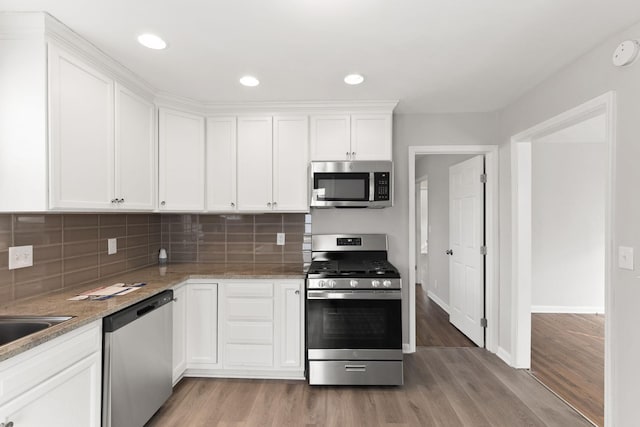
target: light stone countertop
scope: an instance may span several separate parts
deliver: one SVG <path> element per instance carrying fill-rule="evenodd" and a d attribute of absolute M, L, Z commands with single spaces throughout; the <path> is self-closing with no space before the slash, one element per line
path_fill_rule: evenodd
<path fill-rule="evenodd" d="M 156 266 L 149 267 L 104 279 L 71 289 L 67 289 L 39 297 L 14 302 L 0 306 L 0 316 L 14 315 L 53 316 L 74 316 L 72 319 L 7 344 L 0 347 L 0 361 L 7 359 L 79 327 L 109 315 L 172 287 L 189 279 L 210 279 L 221 280 L 244 279 L 305 279 L 302 265 L 280 264 L 205 264 L 185 263 L 183 264 L 170 264 L 163 268 Z M 142 282 L 147 283 L 138 290 L 126 295 L 115 296 L 101 301 L 68 301 L 67 299 L 88 290 L 121 282 L 125 283 Z"/>

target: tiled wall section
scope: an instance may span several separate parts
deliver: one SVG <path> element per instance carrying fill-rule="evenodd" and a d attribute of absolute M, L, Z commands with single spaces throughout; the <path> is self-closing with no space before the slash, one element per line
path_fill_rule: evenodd
<path fill-rule="evenodd" d="M 303 264 L 310 248 L 310 215 L 298 214 L 223 215 L 203 215 L 162 215 L 162 245 L 167 249 L 169 262 L 230 263 L 256 263 L 260 264 L 281 263 Z M 285 233 L 285 245 L 276 245 L 276 233 Z"/>
<path fill-rule="evenodd" d="M 156 263 L 161 234 L 160 215 L 145 214 L 0 214 L 0 304 L 47 293 L 64 288 L 72 287 Z M 8 246 L 33 245 L 34 257 L 34 267 L 12 270 L 8 270 Z M 107 256 L 107 242 L 108 238 L 117 238 L 118 253 Z"/>

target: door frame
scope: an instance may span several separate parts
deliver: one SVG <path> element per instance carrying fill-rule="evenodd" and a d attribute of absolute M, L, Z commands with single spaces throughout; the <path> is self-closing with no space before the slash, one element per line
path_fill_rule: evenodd
<path fill-rule="evenodd" d="M 613 229 L 613 194 L 615 174 L 615 130 L 616 118 L 615 91 L 610 91 L 534 126 L 512 137 L 510 142 L 511 164 L 511 222 L 512 265 L 511 280 L 512 284 L 511 307 L 511 342 L 513 343 L 511 365 L 517 368 L 530 369 L 531 357 L 531 295 L 532 217 L 531 187 L 532 181 L 531 152 L 532 141 L 536 138 L 570 126 L 597 115 L 604 114 L 606 123 L 606 142 L 608 146 L 608 165 L 606 186 L 605 229 L 605 393 L 604 397 L 605 409 L 605 424 L 611 426 L 614 402 L 611 387 L 614 373 L 611 360 L 613 321 L 613 302 L 611 284 L 612 279 Z"/>
<path fill-rule="evenodd" d="M 434 145 L 430 146 L 408 146 L 409 217 L 409 321 L 409 340 L 404 345 L 404 352 L 411 353 L 416 351 L 416 298 L 415 293 L 416 267 L 416 211 L 415 188 L 416 184 L 415 163 L 417 155 L 460 154 L 485 155 L 485 171 L 488 176 L 485 197 L 485 229 L 487 252 L 486 258 L 485 301 L 485 317 L 487 321 L 485 348 L 492 353 L 498 352 L 499 286 L 498 278 L 499 264 L 499 204 L 499 194 L 498 145 Z"/>

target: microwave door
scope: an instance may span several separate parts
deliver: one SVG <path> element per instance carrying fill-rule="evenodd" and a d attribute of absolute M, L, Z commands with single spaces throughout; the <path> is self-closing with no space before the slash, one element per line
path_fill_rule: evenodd
<path fill-rule="evenodd" d="M 314 180 L 313 186 L 314 199 L 323 202 L 367 202 L 371 200 L 372 194 L 371 189 L 372 181 L 369 173 L 316 173 L 313 178 Z"/>

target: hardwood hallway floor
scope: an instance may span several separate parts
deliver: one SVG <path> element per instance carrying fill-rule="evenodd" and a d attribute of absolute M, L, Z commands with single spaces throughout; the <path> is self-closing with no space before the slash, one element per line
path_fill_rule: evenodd
<path fill-rule="evenodd" d="M 531 373 L 542 382 L 599 426 L 604 426 L 604 315 L 586 314 L 532 314 L 532 340 Z"/>
<path fill-rule="evenodd" d="M 185 378 L 175 387 L 173 395 L 148 423 L 146 427 L 209 426 L 334 426 L 338 427 L 359 426 L 367 427 L 386 426 L 509 426 L 556 426 L 560 427 L 589 426 L 588 422 L 541 385 L 525 371 L 511 369 L 495 356 L 480 348 L 435 348 L 419 347 L 416 353 L 405 356 L 405 385 L 401 387 L 338 387 L 310 386 L 304 381 L 295 381 Z"/>
<path fill-rule="evenodd" d="M 449 315 L 437 304 L 428 297 L 426 292 L 420 284 L 416 284 L 416 342 L 417 346 L 437 347 L 475 347 L 475 344 L 457 329 L 449 322 Z"/>

